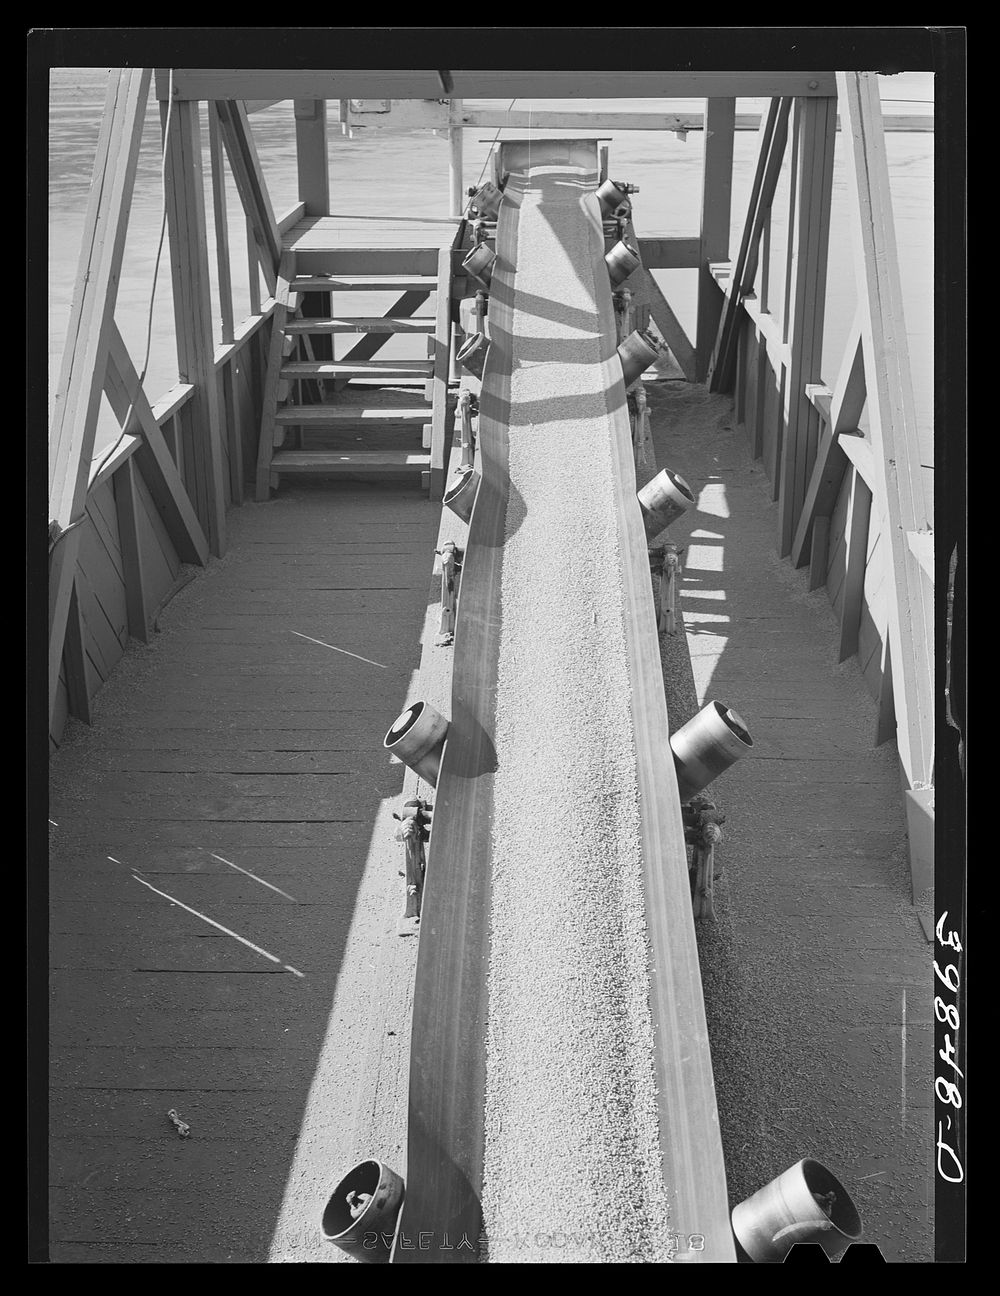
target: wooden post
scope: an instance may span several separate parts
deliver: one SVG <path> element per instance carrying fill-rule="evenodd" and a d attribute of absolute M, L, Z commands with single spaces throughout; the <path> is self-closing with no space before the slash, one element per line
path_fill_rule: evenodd
<path fill-rule="evenodd" d="M 149 643 L 149 610 L 147 606 L 141 547 L 137 519 L 136 480 L 134 458 L 130 457 L 114 475 L 113 487 L 124 573 L 128 629 L 131 636 L 143 643 Z"/>
<path fill-rule="evenodd" d="M 808 587 L 810 593 L 824 585 L 827 579 L 830 519 L 827 515 L 816 519 L 812 530 Z"/>
<path fill-rule="evenodd" d="M 800 99 L 796 101 L 793 182 L 794 222 L 790 221 L 784 335 L 790 349 L 784 396 L 784 436 L 781 454 L 781 487 L 779 499 L 779 555 L 783 557 L 791 552 L 796 525 L 804 503 L 819 437 L 819 414 L 806 396 L 805 385 L 820 381 L 836 117 L 835 99 Z"/>
<path fill-rule="evenodd" d="M 907 532 L 922 530 L 930 520 L 924 516 L 919 450 L 886 157 L 877 80 L 873 73 L 837 73 L 842 119 L 850 163 L 847 169 L 859 297 L 862 307 L 864 366 L 868 396 L 867 407 L 883 533 L 889 544 L 886 566 L 888 581 L 888 630 L 900 761 L 910 788 L 933 783 L 934 678 L 933 663 L 934 632 L 932 595 L 917 558 L 908 547 Z"/>
<path fill-rule="evenodd" d="M 260 432 L 257 449 L 256 498 L 259 503 L 270 499 L 270 465 L 274 450 L 275 420 L 285 337 L 284 330 L 290 292 L 290 280 L 294 272 L 294 253 L 286 252 L 282 256 L 278 271 L 276 290 L 276 303 L 271 319 L 271 331 L 261 404 Z"/>
<path fill-rule="evenodd" d="M 167 209 L 179 377 L 196 388 L 190 407 L 194 430 L 195 476 L 199 483 L 200 516 L 212 553 L 220 557 L 226 549 L 225 501 L 220 423 L 218 410 L 205 218 L 201 139 L 198 102 L 182 101 L 160 107 L 167 147 L 166 172 Z"/>
<path fill-rule="evenodd" d="M 75 579 L 71 583 L 68 615 L 65 637 L 65 656 L 67 699 L 69 712 L 88 725 L 92 723 L 90 704 L 89 674 L 86 659 L 84 630 L 78 595 L 77 583 Z"/>
<path fill-rule="evenodd" d="M 699 261 L 696 340 L 696 381 L 704 382 L 722 311 L 724 297 L 709 269 L 711 263 L 728 260 L 730 228 L 734 129 L 736 98 L 711 98 L 707 102 Z"/>
<path fill-rule="evenodd" d="M 830 399 L 829 417 L 824 420 L 816 456 L 798 522 L 791 553 L 793 565 L 800 567 L 808 560 L 810 532 L 817 518 L 831 516 L 841 486 L 848 461 L 838 439 L 842 432 L 856 430 L 864 405 L 866 395 L 860 315 L 855 321 L 848 338 L 839 375 Z"/>
<path fill-rule="evenodd" d="M 282 249 L 282 238 L 277 226 L 266 183 L 263 176 L 246 113 L 242 103 L 233 101 L 218 101 L 216 105 L 222 137 L 229 158 L 230 166 L 245 211 L 250 219 L 261 267 L 269 292 L 274 292 L 278 265 Z"/>
<path fill-rule="evenodd" d="M 48 654 L 49 718 L 53 717 L 66 627 L 80 538 L 80 521 L 85 504 L 110 338 L 114 325 L 114 310 L 150 80 L 150 69 L 129 69 L 110 79 L 96 152 L 92 180 L 50 438 L 49 517 L 66 535 L 58 539 L 49 559 L 49 631 Z"/>
<path fill-rule="evenodd" d="M 450 216 L 461 218 L 465 207 L 465 198 L 463 186 L 463 129 L 461 125 L 454 125 L 449 128 L 449 174 Z M 451 109 L 452 120 L 462 113 L 462 100 L 452 100 Z"/>
<path fill-rule="evenodd" d="M 305 216 L 320 217 L 330 215 L 330 201 L 326 101 L 322 99 L 295 99 L 294 106 L 299 200 L 305 204 Z"/>
<path fill-rule="evenodd" d="M 862 612 L 872 495 L 857 469 L 851 469 L 851 491 L 845 528 L 845 568 L 838 661 L 843 661 L 857 652 L 861 612 Z"/>
<path fill-rule="evenodd" d="M 734 266 L 707 373 L 707 381 L 712 392 L 727 391 L 731 388 L 738 315 L 743 309 L 743 299 L 752 288 L 757 270 L 760 241 L 765 221 L 770 210 L 778 180 L 787 138 L 787 126 L 791 103 L 787 97 L 772 101 L 761 128 L 758 158 L 739 252 Z"/>
<path fill-rule="evenodd" d="M 253 230 L 253 226 L 248 214 L 245 219 L 247 247 L 248 275 L 250 312 L 255 315 L 261 312 L 259 255 Z"/>
<path fill-rule="evenodd" d="M 888 626 L 883 629 L 883 640 L 880 659 L 881 673 L 878 698 L 878 714 L 875 739 L 875 745 L 879 746 L 894 737 L 896 733 L 896 721 L 892 669 L 892 658 Z"/>
<path fill-rule="evenodd" d="M 448 402 L 448 376 L 451 348 L 451 249 L 444 248 L 439 251 L 435 334 L 433 340 L 432 421 L 430 472 L 430 500 L 441 500 L 444 493 L 444 481 L 446 466 L 446 425 Z"/>
<path fill-rule="evenodd" d="M 234 341 L 234 328 L 228 232 L 228 220 L 223 159 L 217 112 L 214 103 L 208 103 L 207 109 L 213 203 L 216 239 L 216 249 L 221 325 L 221 340 L 224 345 Z"/>

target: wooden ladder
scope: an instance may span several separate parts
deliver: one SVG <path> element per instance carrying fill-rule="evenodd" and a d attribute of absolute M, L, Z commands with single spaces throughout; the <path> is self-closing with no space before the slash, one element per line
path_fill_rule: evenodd
<path fill-rule="evenodd" d="M 417 473 L 432 499 L 440 499 L 444 490 L 446 424 L 448 419 L 451 328 L 451 252 L 445 248 L 438 253 L 437 274 L 350 274 L 350 253 L 331 252 L 323 273 L 297 274 L 294 251 L 284 251 L 280 261 L 262 407 L 256 478 L 256 500 L 265 501 L 285 476 L 332 477 L 350 475 Z M 349 316 L 332 313 L 336 295 L 370 292 L 399 294 L 386 315 Z M 395 335 L 422 341 L 426 356 L 398 360 L 377 357 L 384 344 Z M 339 334 L 362 336 L 340 360 L 334 360 L 333 339 Z M 302 314 L 306 294 L 319 294 L 326 314 Z M 435 293 L 437 309 L 432 317 L 415 313 Z"/>

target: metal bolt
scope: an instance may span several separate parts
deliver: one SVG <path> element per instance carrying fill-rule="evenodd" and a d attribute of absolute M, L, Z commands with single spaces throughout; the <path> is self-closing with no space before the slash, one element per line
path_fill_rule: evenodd
<path fill-rule="evenodd" d="M 810 90 L 814 90 L 818 88 L 818 81 L 812 80 L 808 83 L 808 87 Z"/>

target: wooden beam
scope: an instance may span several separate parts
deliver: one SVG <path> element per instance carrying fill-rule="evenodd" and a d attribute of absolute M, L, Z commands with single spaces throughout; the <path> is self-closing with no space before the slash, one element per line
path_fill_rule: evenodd
<path fill-rule="evenodd" d="M 48 673 L 50 724 L 53 714 L 79 540 L 79 526 L 72 525 L 82 518 L 89 480 L 110 334 L 114 326 L 114 311 L 149 86 L 149 70 L 128 69 L 110 78 L 98 141 L 61 369 L 55 396 L 55 409 L 50 436 L 49 517 L 68 533 L 50 554 Z"/>
<path fill-rule="evenodd" d="M 449 212 L 452 217 L 461 218 L 466 207 L 465 194 L 463 183 L 463 130 L 461 126 L 454 126 L 448 131 L 449 147 Z M 462 105 L 461 100 L 452 100 L 451 107 L 453 111 L 461 112 Z"/>
<path fill-rule="evenodd" d="M 444 491 L 446 448 L 445 444 L 448 401 L 448 380 L 452 332 L 450 287 L 451 275 L 451 253 L 449 248 L 439 250 L 436 323 L 433 345 L 433 357 L 430 483 L 430 500 L 435 501 L 441 499 Z"/>
<path fill-rule="evenodd" d="M 790 355 L 785 391 L 785 409 L 778 519 L 778 552 L 782 558 L 791 552 L 798 518 L 802 512 L 819 436 L 819 417 L 804 393 L 805 384 L 819 381 L 821 368 L 834 153 L 835 99 L 814 99 L 796 101 L 797 158 L 793 171 L 794 223 L 789 232 L 789 261 L 786 279 L 788 302 L 784 319 Z"/>
<path fill-rule="evenodd" d="M 880 663 L 881 671 L 878 699 L 878 713 L 875 738 L 875 746 L 879 746 L 896 736 L 896 717 L 892 670 L 892 656 L 890 645 L 888 627 L 883 630 L 883 638 Z"/>
<path fill-rule="evenodd" d="M 330 212 L 330 198 L 327 125 L 327 105 L 324 99 L 297 99 L 294 104 L 298 189 L 299 200 L 304 204 L 304 214 L 313 217 L 327 216 Z"/>
<path fill-rule="evenodd" d="M 251 314 L 258 315 L 261 311 L 260 284 L 260 259 L 255 236 L 253 222 L 248 214 L 245 219 L 247 250 L 249 301 Z"/>
<path fill-rule="evenodd" d="M 138 509 L 136 477 L 134 460 L 129 459 L 115 476 L 113 488 L 124 574 L 128 630 L 132 637 L 144 643 L 149 643 L 149 612 L 138 523 Z"/>
<path fill-rule="evenodd" d="M 232 342 L 234 337 L 234 327 L 228 232 L 228 220 L 223 159 L 218 117 L 215 105 L 209 103 L 207 110 L 213 204 L 216 239 L 216 250 L 221 328 L 221 340 L 224 344 Z"/>
<path fill-rule="evenodd" d="M 860 623 L 863 601 L 872 496 L 871 492 L 857 471 L 852 471 L 845 532 L 846 557 L 841 614 L 838 661 L 843 661 L 857 652 Z"/>
<path fill-rule="evenodd" d="M 699 383 L 705 379 L 725 299 L 718 293 L 710 268 L 711 263 L 728 260 L 729 252 L 735 111 L 735 98 L 710 99 L 707 109 L 702 194 L 696 336 L 696 373 Z"/>
<path fill-rule="evenodd" d="M 238 407 L 233 364 L 232 360 L 216 370 L 220 416 L 223 425 L 228 453 L 228 461 L 230 498 L 235 506 L 243 504 L 243 462 L 242 437 L 239 424 Z"/>
<path fill-rule="evenodd" d="M 920 565 L 926 576 L 933 582 L 934 578 L 934 539 L 933 532 L 907 532 L 907 539 L 908 546 Z"/>
<path fill-rule="evenodd" d="M 812 531 L 811 544 L 810 566 L 808 588 L 811 593 L 826 584 L 828 568 L 828 552 L 830 521 L 829 517 L 817 518 Z"/>
<path fill-rule="evenodd" d="M 352 363 L 373 358 L 393 334 L 387 331 L 380 333 L 369 333 L 362 337 L 342 359 L 341 363 Z M 386 310 L 384 318 L 408 318 L 414 316 L 418 308 L 429 299 L 430 293 L 425 291 L 406 291 Z M 347 377 L 342 377 L 334 380 L 333 386 L 335 391 L 341 391 L 351 380 Z"/>
<path fill-rule="evenodd" d="M 874 491 L 876 484 L 876 475 L 874 457 L 871 444 L 859 429 L 840 433 L 837 438 L 839 447 L 858 472 L 869 489 Z"/>
<path fill-rule="evenodd" d="M 141 441 L 135 452 L 139 468 L 178 554 L 182 561 L 202 565 L 208 561 L 209 544 L 157 421 L 141 386 L 130 356 L 119 332 L 115 326 L 109 349 L 105 388 L 109 403 L 120 423 L 124 422 L 130 407 L 132 412 L 124 432 L 140 437 Z M 179 398 L 160 415 L 163 421 L 174 416 L 188 402 Z"/>
<path fill-rule="evenodd" d="M 838 73 L 838 81 L 849 163 L 847 173 L 863 330 L 864 363 L 868 386 L 868 417 L 883 534 L 887 541 L 888 625 L 900 760 L 910 788 L 933 783 L 934 676 L 933 665 L 934 628 L 932 591 L 906 540 L 907 532 L 925 529 L 929 524 L 923 500 L 919 447 L 903 309 L 884 135 L 881 124 L 877 79 L 872 73 Z"/>
<path fill-rule="evenodd" d="M 491 129 L 530 129 L 535 131 L 566 130 L 603 133 L 630 130 L 677 132 L 681 137 L 689 132 L 697 132 L 705 129 L 705 115 L 697 112 L 652 113 L 648 112 L 607 112 L 593 111 L 567 112 L 555 110 L 520 110 L 464 109 L 457 119 L 468 128 Z M 885 131 L 890 132 L 934 132 L 934 117 L 927 114 L 898 114 L 884 116 Z M 760 113 L 736 113 L 733 129 L 738 132 L 758 132 L 763 118 Z M 837 130 L 841 129 L 838 117 Z"/>
<path fill-rule="evenodd" d="M 222 555 L 226 546 L 225 512 L 221 436 L 213 362 L 214 350 L 204 202 L 201 135 L 197 104 L 176 102 L 168 120 L 166 107 L 161 110 L 167 152 L 166 167 L 167 216 L 170 236 L 173 295 L 179 378 L 195 387 L 190 409 L 194 429 L 195 477 L 198 484 L 198 512 L 213 554 Z"/>
<path fill-rule="evenodd" d="M 839 440 L 840 433 L 856 428 L 865 404 L 866 392 L 860 314 L 855 319 L 845 347 L 841 370 L 830 398 L 829 415 L 824 418 L 816 457 L 802 507 L 791 551 L 792 564 L 800 568 L 808 559 L 811 529 L 817 517 L 831 515 L 841 487 L 848 460 Z M 806 393 L 808 399 L 810 390 L 807 384 Z"/>
<path fill-rule="evenodd" d="M 696 367 L 695 351 L 684 330 L 649 270 L 642 264 L 628 282 L 633 294 L 633 304 L 641 312 L 645 307 L 652 317 L 688 381 L 695 381 Z M 630 218 L 626 224 L 626 238 L 637 250 L 642 262 L 642 241 L 636 233 L 633 223 Z"/>
<path fill-rule="evenodd" d="M 623 70 L 488 70 L 452 71 L 454 97 L 467 99 L 554 98 L 681 98 L 807 96 L 828 96 L 836 93 L 835 73 L 827 71 L 736 71 L 730 72 Z M 353 97 L 439 99 L 442 87 L 435 70 L 339 69 L 305 70 L 176 68 L 172 74 L 176 100 L 314 99 L 337 100 Z M 167 98 L 167 70 L 157 69 L 157 96 Z"/>
<path fill-rule="evenodd" d="M 244 107 L 240 102 L 225 101 L 215 104 L 232 172 L 245 210 L 250 217 L 260 254 L 261 265 L 269 291 L 274 293 L 276 272 L 281 253 L 281 238 Z"/>
<path fill-rule="evenodd" d="M 76 578 L 71 583 L 71 589 L 65 638 L 64 654 L 68 708 L 70 713 L 88 725 L 92 723 L 90 700 L 90 687 L 85 648 L 85 632 L 80 608 Z"/>
<path fill-rule="evenodd" d="M 258 502 L 267 501 L 270 493 L 270 466 L 274 450 L 275 417 L 285 336 L 284 329 L 290 293 L 290 282 L 294 273 L 294 253 L 284 252 L 281 258 L 277 275 L 276 303 L 272 319 L 264 387 L 261 404 L 261 418 L 257 454 L 256 479 L 256 498 Z"/>
<path fill-rule="evenodd" d="M 701 238 L 692 237 L 648 236 L 638 239 L 639 250 L 643 264 L 649 269 L 666 269 L 697 268 L 700 262 Z"/>
<path fill-rule="evenodd" d="M 707 372 L 707 382 L 712 392 L 728 390 L 732 384 L 732 368 L 735 358 L 737 316 L 743 298 L 752 287 L 756 270 L 757 249 L 766 216 L 774 196 L 787 136 L 787 125 L 791 102 L 787 97 L 772 101 L 761 129 L 758 156 L 739 252 L 732 273 L 715 343 Z"/>

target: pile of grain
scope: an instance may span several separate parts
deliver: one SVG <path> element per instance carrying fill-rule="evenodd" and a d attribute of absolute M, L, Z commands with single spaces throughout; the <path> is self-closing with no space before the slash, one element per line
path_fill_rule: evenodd
<path fill-rule="evenodd" d="M 578 188 L 552 170 L 526 186 L 520 209 L 513 330 L 523 356 L 543 353 L 531 339 L 575 340 L 572 361 L 512 363 L 509 468 L 511 485 L 503 565 L 501 636 L 497 697 L 485 1151 L 483 1210 L 490 1261 L 645 1261 L 665 1258 L 668 1211 L 658 1139 L 638 802 L 611 452 L 594 297 L 601 244 Z"/>

